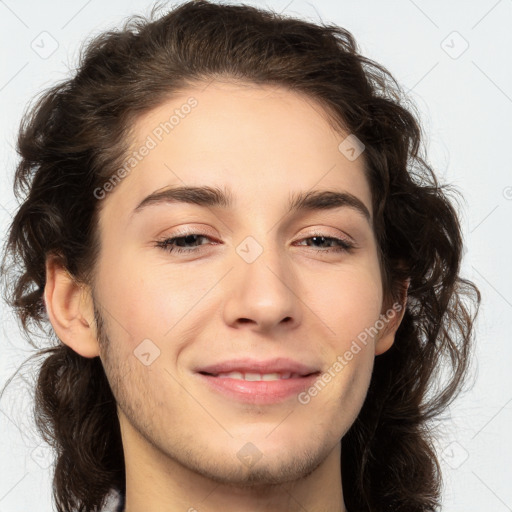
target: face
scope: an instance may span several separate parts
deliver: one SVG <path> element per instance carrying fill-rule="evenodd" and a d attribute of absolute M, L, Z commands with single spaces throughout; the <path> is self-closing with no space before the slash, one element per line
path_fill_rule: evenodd
<path fill-rule="evenodd" d="M 125 450 L 168 468 L 175 464 L 217 481 L 244 484 L 285 482 L 308 474 L 339 449 L 340 441 L 360 412 L 369 384 L 375 355 L 385 343 L 374 331 L 383 307 L 382 283 L 371 217 L 371 193 L 363 171 L 363 157 L 349 160 L 339 146 L 346 136 L 332 130 L 321 107 L 312 100 L 281 88 L 215 82 L 190 88 L 137 120 L 133 133 L 137 164 L 101 201 L 99 232 L 102 245 L 92 293 L 96 309 L 103 322 L 101 358 L 117 402 Z M 331 191 L 321 204 L 305 201 L 290 211 L 290 201 L 301 194 Z M 168 195 L 164 192 L 181 187 L 210 187 L 210 194 Z"/>

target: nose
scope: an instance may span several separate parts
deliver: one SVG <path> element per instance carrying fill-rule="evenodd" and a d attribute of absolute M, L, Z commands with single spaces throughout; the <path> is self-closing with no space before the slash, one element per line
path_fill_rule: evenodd
<path fill-rule="evenodd" d="M 286 258 L 286 254 L 267 246 L 255 260 L 245 259 L 242 250 L 234 259 L 234 267 L 229 274 L 224 291 L 226 297 L 223 314 L 226 324 L 232 327 L 249 329 L 268 333 L 275 330 L 296 328 L 300 323 L 302 313 L 300 295 L 300 281 Z"/>

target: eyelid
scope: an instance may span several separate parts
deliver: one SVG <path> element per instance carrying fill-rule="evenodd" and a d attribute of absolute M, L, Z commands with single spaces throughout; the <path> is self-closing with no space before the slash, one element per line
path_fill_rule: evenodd
<path fill-rule="evenodd" d="M 155 242 L 155 246 L 172 254 L 179 258 L 181 255 L 186 257 L 190 256 L 201 255 L 208 245 L 220 245 L 214 238 L 205 233 L 195 230 L 186 230 L 179 233 L 177 232 L 159 239 Z M 359 248 L 357 244 L 351 241 L 351 237 L 347 238 L 344 234 L 334 236 L 320 230 L 315 231 L 317 232 L 305 234 L 294 241 L 295 244 L 316 238 L 321 238 L 335 243 L 334 247 L 328 247 L 324 249 L 317 249 L 308 245 L 297 245 L 300 247 L 306 247 L 315 254 L 321 257 L 333 255 L 350 255 Z M 192 236 L 213 241 L 213 243 L 201 244 L 188 249 L 184 249 L 179 246 L 174 245 L 174 241 L 187 238 L 188 236 Z"/>
<path fill-rule="evenodd" d="M 329 237 L 342 238 L 351 243 L 356 244 L 355 239 L 347 233 L 337 228 L 320 228 L 316 227 L 311 231 L 305 234 L 301 235 L 301 238 L 313 236 L 320 236 Z M 328 229 L 335 229 L 336 233 L 332 234 Z"/>
<path fill-rule="evenodd" d="M 201 224 L 194 224 L 188 225 L 184 226 L 179 226 L 175 228 L 167 228 L 156 235 L 156 239 L 174 238 L 182 236 L 193 235 L 202 235 L 207 236 L 213 238 L 220 238 L 219 234 L 213 232 L 212 228 L 208 227 L 207 225 Z"/>
<path fill-rule="evenodd" d="M 181 226 L 174 231 L 168 232 L 168 230 L 164 230 L 161 234 L 157 235 L 155 238 L 160 240 L 191 235 L 202 235 L 214 239 L 219 239 L 221 235 L 212 234 L 208 228 L 204 225 L 192 226 L 183 227 Z M 315 227 L 310 231 L 301 234 L 294 240 L 296 241 L 305 238 L 318 236 L 327 237 L 340 238 L 356 246 L 358 246 L 354 238 L 347 233 L 337 228 L 329 228 L 325 227 L 323 228 Z M 337 233 L 330 233 L 329 229 L 335 229 Z M 309 227 L 303 228 L 308 230 Z"/>

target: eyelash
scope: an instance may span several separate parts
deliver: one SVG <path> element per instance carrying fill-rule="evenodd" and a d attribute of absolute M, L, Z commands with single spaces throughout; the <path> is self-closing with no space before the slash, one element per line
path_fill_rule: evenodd
<path fill-rule="evenodd" d="M 190 254 L 195 252 L 201 248 L 184 249 L 178 246 L 172 244 L 177 240 L 181 240 L 191 236 L 209 239 L 211 238 L 207 235 L 191 232 L 189 233 L 184 233 L 179 236 L 163 239 L 156 242 L 156 246 L 170 253 L 188 253 Z M 339 245 L 337 248 L 317 249 L 313 248 L 316 252 L 323 253 L 341 253 L 345 252 L 350 253 L 355 248 L 355 244 L 352 243 L 345 240 L 334 237 L 328 237 L 319 233 L 315 233 L 310 236 L 300 240 L 300 241 L 309 240 L 315 238 L 323 238 L 327 241 L 333 241 Z"/>

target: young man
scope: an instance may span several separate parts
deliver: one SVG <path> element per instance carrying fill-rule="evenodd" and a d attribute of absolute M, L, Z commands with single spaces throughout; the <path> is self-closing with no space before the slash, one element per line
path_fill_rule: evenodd
<path fill-rule="evenodd" d="M 398 103 L 388 71 L 359 55 L 353 37 L 345 30 L 278 16 L 247 6 L 217 5 L 198 0 L 184 4 L 155 21 L 135 20 L 120 32 L 104 34 L 90 44 L 75 77 L 46 93 L 22 129 L 17 184 L 29 183 L 27 195 L 11 227 L 7 256 L 20 258 L 22 272 L 12 284 L 11 299 L 25 324 L 50 322 L 59 342 L 49 350 L 37 384 L 36 409 L 41 430 L 59 448 L 55 473 L 55 494 L 58 510 L 98 510 L 112 491 L 119 491 L 119 509 L 128 512 L 172 510 L 323 511 L 434 510 L 438 499 L 438 462 L 422 427 L 431 413 L 441 411 L 454 395 L 466 369 L 473 317 L 461 300 L 459 269 L 462 246 L 457 215 L 419 154 L 419 127 L 413 115 Z M 453 364 L 454 377 L 448 388 L 432 394 L 431 373 L 445 358 Z M 423 183 L 410 175 L 412 161 L 421 166 Z M 456 318 L 460 329 L 443 329 Z"/>

